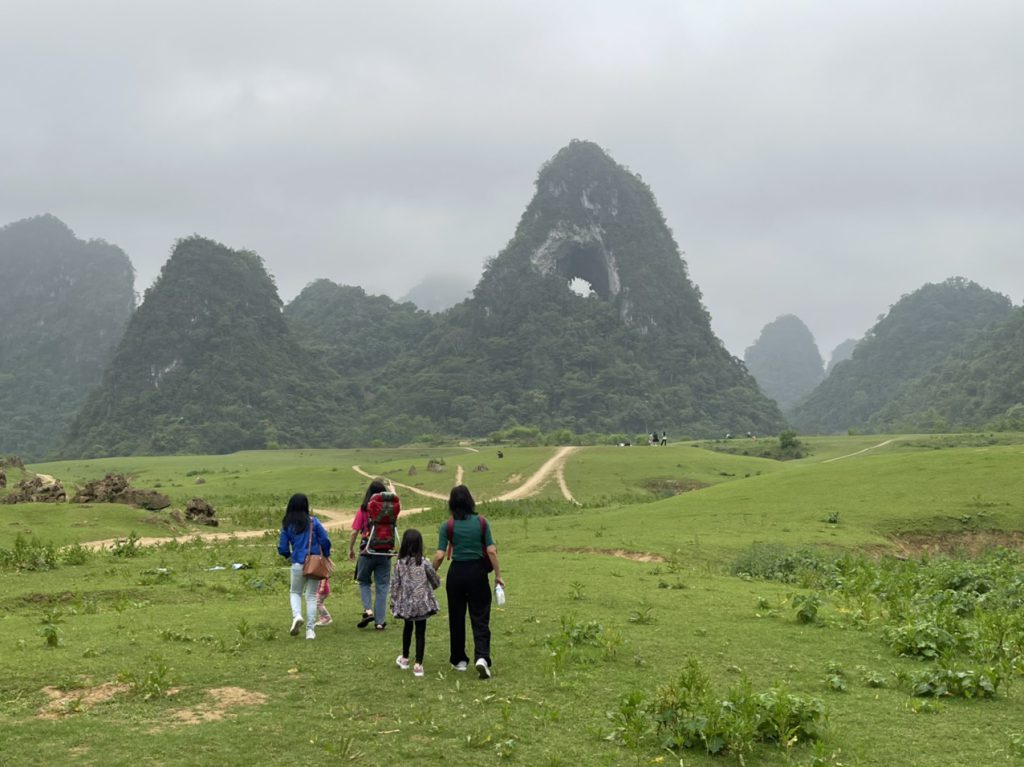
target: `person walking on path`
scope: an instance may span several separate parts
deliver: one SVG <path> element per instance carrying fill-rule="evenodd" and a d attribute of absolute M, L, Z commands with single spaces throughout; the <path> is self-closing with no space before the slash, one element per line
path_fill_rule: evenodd
<path fill-rule="evenodd" d="M 402 653 L 396 659 L 396 664 L 403 670 L 409 669 L 410 649 L 413 630 L 416 636 L 414 676 L 424 677 L 423 664 L 427 618 L 437 613 L 439 606 L 434 592 L 440 585 L 440 579 L 433 567 L 423 556 L 423 537 L 417 529 L 410 529 L 403 534 L 397 562 L 391 579 L 391 610 L 395 618 L 403 618 Z"/>
<path fill-rule="evenodd" d="M 319 553 L 329 558 L 331 549 L 331 542 L 323 525 L 310 514 L 308 497 L 297 492 L 289 500 L 282 522 L 278 546 L 278 554 L 291 560 L 289 593 L 292 620 L 289 632 L 293 637 L 298 635 L 304 622 L 302 611 L 302 599 L 305 594 L 306 608 L 306 640 L 315 640 L 315 623 L 317 612 L 317 596 L 318 580 L 304 577 L 303 567 L 309 553 Z"/>
<path fill-rule="evenodd" d="M 453 517 L 440 525 L 438 547 L 432 562 L 435 571 L 439 568 L 450 546 L 451 564 L 445 584 L 449 614 L 450 654 L 449 660 L 455 671 L 467 671 L 469 660 L 466 651 L 466 637 L 465 622 L 468 610 L 474 645 L 474 665 L 481 679 L 490 679 L 492 671 L 490 619 L 491 595 L 488 574 L 493 569 L 496 584 L 505 587 L 489 522 L 476 514 L 474 499 L 465 484 L 451 489 L 448 505 Z"/>
<path fill-rule="evenodd" d="M 358 535 L 361 539 L 359 555 L 357 560 L 355 577 L 359 584 L 363 613 L 356 627 L 363 628 L 373 621 L 377 630 L 385 630 L 387 602 L 391 570 L 391 558 L 394 554 L 397 520 L 400 513 L 400 498 L 380 479 L 374 479 L 368 487 L 362 504 L 353 521 L 349 550 L 349 560 L 355 559 L 355 542 Z"/>

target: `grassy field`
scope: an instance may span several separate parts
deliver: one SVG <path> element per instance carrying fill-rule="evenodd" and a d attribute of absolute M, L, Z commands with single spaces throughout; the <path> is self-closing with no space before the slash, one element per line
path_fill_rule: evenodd
<path fill-rule="evenodd" d="M 314 762 L 386 765 L 414 758 L 420 764 L 964 765 L 1024 763 L 1023 678 L 1024 568 L 1018 555 L 982 556 L 991 545 L 1020 546 L 1024 536 L 1024 436 L 810 438 L 808 458 L 784 463 L 708 450 L 706 444 L 580 449 L 564 465 L 565 482 L 581 506 L 565 502 L 553 478 L 529 501 L 482 505 L 495 530 L 510 600 L 492 616 L 495 677 L 487 682 L 448 669 L 445 615 L 429 621 L 425 680 L 396 669 L 401 627 L 375 633 L 354 627 L 360 608 L 348 565 L 340 564 L 328 605 L 336 620 L 312 642 L 288 636 L 287 570 L 275 551 L 276 536 L 214 543 L 185 539 L 150 548 L 132 546 L 130 536 L 177 531 L 166 515 L 113 506 L 0 505 L 0 765 L 279 765 Z M 290 492 L 305 491 L 319 508 L 355 508 L 368 481 L 350 467 L 443 493 L 462 464 L 466 481 L 481 498 L 498 496 L 541 467 L 554 448 L 494 449 L 429 448 L 420 450 L 284 451 L 217 456 L 114 459 L 31 466 L 73 485 L 116 470 L 133 474 L 136 486 L 160 488 L 179 506 L 196 494 L 214 503 L 228 530 L 276 526 Z M 817 744 L 795 725 L 777 742 L 754 742 L 742 730 L 752 720 L 729 718 L 772 700 L 770 723 L 801 702 L 828 712 Z M 678 721 L 685 698 L 725 733 L 720 755 L 706 753 L 716 740 L 673 752 L 654 722 Z M 403 492 L 403 505 L 434 507 L 405 521 L 433 534 L 446 515 L 440 503 Z M 65 544 L 119 536 L 123 544 L 95 553 Z M 429 458 L 444 459 L 445 473 L 425 472 Z M 942 695 L 915 695 L 929 684 Z"/>

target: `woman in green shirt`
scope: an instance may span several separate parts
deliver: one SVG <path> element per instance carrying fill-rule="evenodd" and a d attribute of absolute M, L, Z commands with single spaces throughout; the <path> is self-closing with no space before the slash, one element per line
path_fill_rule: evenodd
<path fill-rule="evenodd" d="M 439 570 L 447 550 L 451 547 L 451 564 L 445 583 L 449 615 L 450 663 L 456 671 L 466 671 L 469 663 L 466 647 L 465 619 L 468 611 L 474 644 L 474 665 L 481 679 L 489 679 L 491 675 L 490 634 L 489 624 L 491 603 L 491 591 L 487 573 L 494 569 L 495 583 L 504 587 L 500 566 L 489 522 L 476 514 L 474 499 L 465 484 L 452 488 L 448 504 L 453 517 L 440 525 L 438 547 L 433 560 L 434 569 Z"/>

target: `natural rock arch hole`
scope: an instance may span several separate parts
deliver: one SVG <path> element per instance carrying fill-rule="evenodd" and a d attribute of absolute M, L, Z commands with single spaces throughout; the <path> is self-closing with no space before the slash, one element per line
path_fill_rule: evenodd
<path fill-rule="evenodd" d="M 585 243 L 571 242 L 565 244 L 558 256 L 555 267 L 558 274 L 566 279 L 571 290 L 579 295 L 587 296 L 593 293 L 605 301 L 610 300 L 618 288 L 614 267 L 609 262 L 609 254 L 601 245 L 591 242 Z"/>

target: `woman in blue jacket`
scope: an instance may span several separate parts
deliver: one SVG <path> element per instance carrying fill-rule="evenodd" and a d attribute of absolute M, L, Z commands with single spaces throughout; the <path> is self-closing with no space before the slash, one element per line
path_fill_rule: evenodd
<path fill-rule="evenodd" d="M 290 604 L 293 617 L 289 633 L 293 636 L 298 635 L 303 624 L 302 609 L 302 593 L 306 598 L 306 639 L 315 640 L 316 594 L 319 581 L 303 576 L 303 566 L 311 547 L 313 552 L 330 557 L 331 543 L 326 531 L 319 521 L 310 515 L 308 498 L 299 492 L 290 498 L 282 523 L 279 539 L 278 553 L 291 559 L 290 586 Z M 312 525 L 312 545 L 310 545 L 310 525 Z"/>

